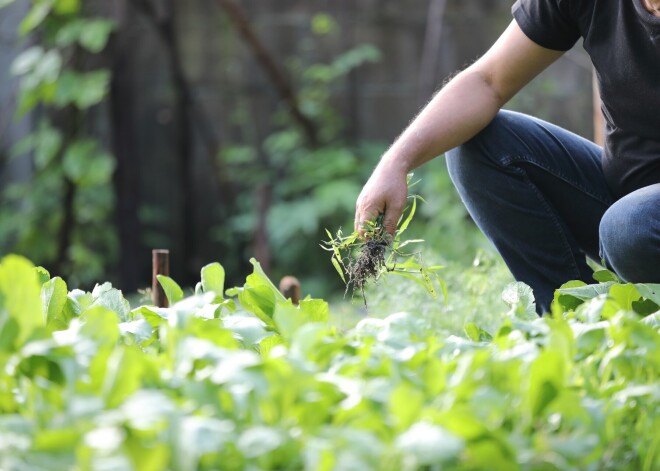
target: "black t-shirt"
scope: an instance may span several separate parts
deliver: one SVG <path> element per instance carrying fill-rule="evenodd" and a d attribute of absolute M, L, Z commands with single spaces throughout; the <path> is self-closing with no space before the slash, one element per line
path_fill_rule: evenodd
<path fill-rule="evenodd" d="M 660 18 L 654 16 L 645 9 L 640 0 L 517 0 L 512 9 L 514 17 L 521 29 L 532 41 L 545 48 L 564 51 L 570 49 L 581 36 L 584 40 L 584 47 L 590 56 L 595 68 L 601 93 L 601 106 L 606 122 L 606 133 L 603 164 L 606 180 L 614 196 L 620 197 L 642 187 L 660 182 Z"/>

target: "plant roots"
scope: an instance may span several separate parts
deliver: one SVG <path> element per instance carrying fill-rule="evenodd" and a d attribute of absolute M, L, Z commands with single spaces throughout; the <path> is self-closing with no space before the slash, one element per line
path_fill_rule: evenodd
<path fill-rule="evenodd" d="M 371 239 L 364 243 L 359 253 L 355 258 L 350 260 L 348 266 L 348 274 L 349 278 L 347 288 L 352 285 L 353 289 L 353 295 L 358 288 L 362 294 L 365 306 L 367 307 L 366 298 L 364 292 L 364 288 L 367 282 L 372 279 L 377 279 L 385 265 L 385 252 L 390 243 L 386 238 L 380 239 Z"/>

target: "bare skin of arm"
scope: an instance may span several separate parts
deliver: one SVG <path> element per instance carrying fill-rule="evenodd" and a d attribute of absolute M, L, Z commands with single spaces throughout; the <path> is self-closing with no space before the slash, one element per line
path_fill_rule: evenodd
<path fill-rule="evenodd" d="M 405 208 L 407 192 L 406 175 L 412 170 L 439 155 L 466 142 L 489 124 L 502 106 L 539 73 L 560 57 L 564 53 L 541 47 L 529 39 L 514 21 L 485 55 L 450 81 L 428 104 L 383 156 L 362 190 L 356 204 L 355 229 L 361 230 L 363 223 L 384 213 L 384 227 L 390 234 L 394 234 L 397 222 Z"/>

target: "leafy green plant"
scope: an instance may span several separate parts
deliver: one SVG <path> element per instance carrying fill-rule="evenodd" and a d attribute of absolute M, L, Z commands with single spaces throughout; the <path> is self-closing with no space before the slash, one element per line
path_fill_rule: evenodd
<path fill-rule="evenodd" d="M 417 208 L 417 201 L 423 201 L 419 195 L 412 195 L 408 198 L 412 201 L 407 214 L 403 213 L 397 224 L 397 228 L 393 237 L 385 231 L 383 224 L 383 215 L 379 215 L 375 221 L 367 221 L 363 235 L 356 231 L 345 237 L 340 228 L 335 236 L 326 229 L 329 240 L 324 242 L 322 247 L 332 253 L 331 262 L 346 285 L 346 292 L 352 287 L 354 292 L 360 290 L 366 308 L 365 285 L 371 280 L 377 281 L 381 276 L 389 274 L 401 276 L 412 280 L 422 285 L 435 300 L 437 296 L 434 281 L 441 287 L 444 298 L 447 299 L 447 290 L 444 282 L 436 273 L 442 266 L 426 267 L 423 262 L 421 251 L 407 252 L 402 249 L 425 242 L 421 239 L 403 239 L 402 236 L 412 221 Z M 409 189 L 416 183 L 409 184 L 413 176 L 411 173 L 408 177 Z"/>
<path fill-rule="evenodd" d="M 660 465 L 658 430 L 660 423 L 660 285 L 605 283 L 593 285 L 571 283 L 558 290 L 552 317 L 529 316 L 530 293 L 521 285 L 512 285 L 504 297 L 510 302 L 495 330 L 484 328 L 476 321 L 465 324 L 465 336 L 439 334 L 426 318 L 404 312 L 363 319 L 342 333 L 329 324 L 329 306 L 323 300 L 305 299 L 297 307 L 283 297 L 253 259 L 254 270 L 241 287 L 224 290 L 224 271 L 219 263 L 203 267 L 197 291 L 180 300 L 178 290 L 170 290 L 171 307 L 132 306 L 108 282 L 89 292 L 76 290 L 19 256 L 0 259 L 0 468 L 16 470 L 104 469 L 141 470 L 273 469 L 448 470 L 656 470 Z"/>
<path fill-rule="evenodd" d="M 30 113 L 36 124 L 31 132 L 18 142 L 12 151 L 12 158 L 29 159 L 34 172 L 27 180 L 14 182 L 2 191 L 2 208 L 0 212 L 0 247 L 4 252 L 13 251 L 28 253 L 42 264 L 48 265 L 60 273 L 69 273 L 78 282 L 89 282 L 101 276 L 116 250 L 116 236 L 110 223 L 115 200 L 110 181 L 114 170 L 114 159 L 85 126 L 86 114 L 107 96 L 110 80 L 110 72 L 103 68 L 90 68 L 85 65 L 104 49 L 115 24 L 107 19 L 88 16 L 79 0 L 41 0 L 33 2 L 18 26 L 19 37 L 34 40 L 34 45 L 27 48 L 13 62 L 10 73 L 18 78 L 19 88 L 16 113 L 18 119 Z M 12 0 L 0 2 L 0 7 L 12 4 Z"/>

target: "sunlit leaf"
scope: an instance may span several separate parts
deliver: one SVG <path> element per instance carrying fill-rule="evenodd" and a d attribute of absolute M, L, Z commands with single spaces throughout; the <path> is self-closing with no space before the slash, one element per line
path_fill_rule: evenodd
<path fill-rule="evenodd" d="M 337 272 L 344 283 L 346 283 L 346 281 L 343 268 L 342 267 L 336 257 L 337 256 L 333 256 L 332 258 L 331 256 L 331 261 Z"/>
<path fill-rule="evenodd" d="M 41 291 L 41 298 L 43 310 L 46 314 L 48 324 L 52 324 L 58 328 L 66 328 L 68 319 L 62 317 L 62 313 L 68 299 L 68 292 L 66 283 L 61 278 L 57 277 L 43 284 Z"/>
<path fill-rule="evenodd" d="M 413 198 L 412 206 L 406 218 L 398 227 L 397 232 L 397 236 L 399 236 L 404 233 L 407 229 L 415 214 L 416 210 L 417 203 L 417 199 L 418 198 L 414 197 Z"/>
<path fill-rule="evenodd" d="M 225 272 L 223 267 L 218 263 L 212 263 L 202 268 L 201 273 L 202 287 L 205 292 L 211 291 L 217 294 L 218 300 L 222 300 L 224 294 Z"/>
<path fill-rule="evenodd" d="M 39 2 L 35 2 L 28 13 L 24 18 L 20 24 L 19 29 L 20 34 L 24 36 L 26 35 L 41 25 L 51 11 L 55 2 L 54 0 L 44 0 Z"/>
<path fill-rule="evenodd" d="M 157 279 L 164 291 L 168 300 L 170 307 L 183 299 L 184 295 L 182 288 L 171 278 L 167 276 L 163 275 L 157 275 Z"/>
<path fill-rule="evenodd" d="M 0 318 L 7 314 L 10 318 L 15 319 L 20 329 L 17 340 L 19 345 L 26 340 L 35 328 L 45 325 L 46 321 L 46 316 L 43 310 L 41 299 L 41 286 L 34 265 L 24 258 L 16 255 L 8 255 L 0 261 Z"/>
<path fill-rule="evenodd" d="M 398 449 L 414 458 L 415 462 L 418 466 L 432 465 L 436 465 L 456 458 L 465 446 L 464 441 L 450 433 L 441 427 L 422 422 L 415 424 L 397 438 L 396 443 Z"/>

